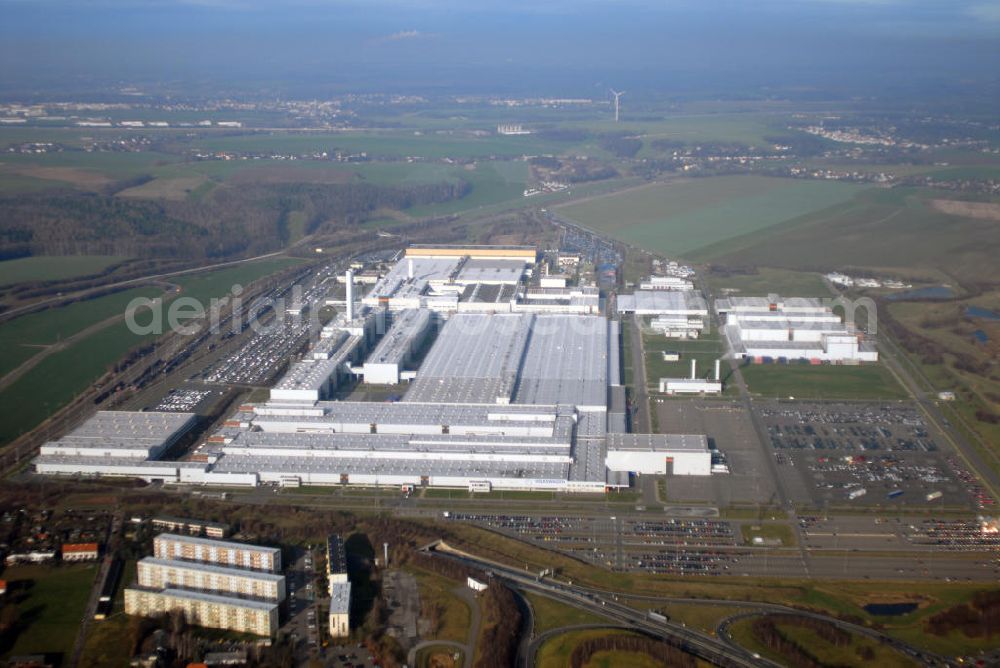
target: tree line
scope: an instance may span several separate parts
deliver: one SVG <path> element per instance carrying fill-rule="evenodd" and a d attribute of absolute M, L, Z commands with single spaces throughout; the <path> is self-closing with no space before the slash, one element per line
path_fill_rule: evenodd
<path fill-rule="evenodd" d="M 81 193 L 66 191 L 13 194 L 0 197 L 0 209 L 6 212 L 0 220 L 0 257 L 97 254 L 150 258 L 221 258 L 244 254 L 260 254 L 278 249 L 290 242 L 289 219 L 292 212 L 301 212 L 306 218 L 306 233 L 336 231 L 353 227 L 372 212 L 382 208 L 399 210 L 462 198 L 472 191 L 470 183 L 463 180 L 389 187 L 370 183 L 319 184 L 240 184 L 217 188 L 200 201 L 121 198 L 109 193 Z"/>

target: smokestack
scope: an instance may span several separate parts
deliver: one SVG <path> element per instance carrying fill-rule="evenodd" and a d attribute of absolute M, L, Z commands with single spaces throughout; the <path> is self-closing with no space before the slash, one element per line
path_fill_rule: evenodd
<path fill-rule="evenodd" d="M 412 280 L 414 277 L 414 263 L 412 258 L 408 258 L 408 279 Z"/>
<path fill-rule="evenodd" d="M 384 541 L 383 547 L 384 551 L 384 555 L 383 568 L 388 568 L 388 553 L 389 543 Z"/>
<path fill-rule="evenodd" d="M 353 321 L 354 319 L 354 299 L 353 276 L 353 270 L 349 269 L 345 273 L 346 293 L 346 317 L 348 322 Z"/>
<path fill-rule="evenodd" d="M 693 381 L 696 377 L 696 361 L 695 359 L 691 359 L 690 370 L 690 376 Z"/>
<path fill-rule="evenodd" d="M 720 364 L 721 360 L 717 359 L 715 362 L 715 379 L 716 381 L 720 381 Z"/>

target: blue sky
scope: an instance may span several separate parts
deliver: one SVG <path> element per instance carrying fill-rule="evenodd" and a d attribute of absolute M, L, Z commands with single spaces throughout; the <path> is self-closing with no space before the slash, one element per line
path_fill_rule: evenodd
<path fill-rule="evenodd" d="M 322 82 L 326 85 L 383 87 L 428 86 L 441 89 L 475 89 L 490 84 L 585 91 L 611 78 L 633 85 L 725 88 L 732 80 L 752 85 L 802 85 L 856 81 L 903 83 L 952 77 L 993 78 L 1000 67 L 1000 1 L 970 0 L 493 0 L 6 0 L 0 2 L 0 85 L 53 82 L 61 77 L 82 80 L 190 80 L 236 82 Z"/>

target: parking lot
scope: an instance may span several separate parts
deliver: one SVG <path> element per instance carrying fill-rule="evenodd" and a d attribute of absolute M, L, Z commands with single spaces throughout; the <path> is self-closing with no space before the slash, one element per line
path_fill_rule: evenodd
<path fill-rule="evenodd" d="M 748 411 L 739 402 L 696 399 L 685 400 L 666 399 L 652 402 L 661 433 L 704 434 L 725 456 L 731 473 L 711 476 L 707 479 L 699 477 L 673 476 L 668 479 L 666 487 L 667 501 L 680 503 L 709 503 L 724 506 L 735 504 L 767 503 L 774 497 L 776 489 L 767 467 L 764 452 L 760 446 Z"/>
<path fill-rule="evenodd" d="M 186 387 L 174 388 L 156 404 L 149 409 L 153 411 L 170 412 L 197 412 L 210 397 L 221 395 L 223 391 L 206 389 L 197 389 Z"/>
<path fill-rule="evenodd" d="M 795 499 L 821 508 L 846 506 L 918 508 L 976 508 L 978 504 L 975 489 L 970 489 L 967 475 L 927 426 L 917 407 L 907 403 L 846 403 L 767 402 L 758 405 L 757 412 L 766 430 L 780 474 L 786 480 L 799 479 L 808 494 L 807 499 Z"/>

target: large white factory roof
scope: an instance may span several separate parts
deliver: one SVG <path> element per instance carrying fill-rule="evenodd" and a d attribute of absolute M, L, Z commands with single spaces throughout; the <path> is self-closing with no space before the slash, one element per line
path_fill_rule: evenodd
<path fill-rule="evenodd" d="M 693 291 L 638 290 L 630 295 L 617 295 L 617 309 L 619 313 L 656 314 L 677 314 L 707 316 L 708 312 L 707 303 L 700 293 Z"/>
<path fill-rule="evenodd" d="M 569 315 L 495 314 L 466 314 L 456 314 L 448 321 L 418 372 L 417 377 L 404 398 L 404 402 L 556 404 L 596 407 L 606 405 L 609 345 L 607 321 L 603 318 Z"/>
<path fill-rule="evenodd" d="M 663 452 L 673 451 L 708 452 L 707 436 L 698 434 L 634 434 L 608 433 L 607 438 L 608 451 Z"/>
<path fill-rule="evenodd" d="M 380 297 L 399 299 L 416 298 L 426 293 L 431 281 L 447 282 L 453 278 L 462 262 L 462 258 L 453 257 L 449 258 L 413 257 L 404 259 L 394 265 L 390 271 L 375 284 L 364 300 L 368 303 Z M 409 277 L 412 267 L 412 278 Z"/>
<path fill-rule="evenodd" d="M 195 423 L 194 413 L 121 411 L 100 411 L 60 439 L 45 443 L 40 450 L 41 455 L 63 455 L 98 456 L 109 451 L 121 456 L 155 458 Z"/>
<path fill-rule="evenodd" d="M 521 260 L 489 259 L 469 259 L 462 266 L 456 278 L 456 283 L 514 284 L 519 282 L 524 272 L 525 262 Z"/>
<path fill-rule="evenodd" d="M 430 311 L 423 309 L 407 309 L 396 314 L 389 329 L 368 357 L 365 363 L 378 364 L 401 364 L 411 351 L 413 340 L 423 334 L 429 325 L 431 316 Z"/>

